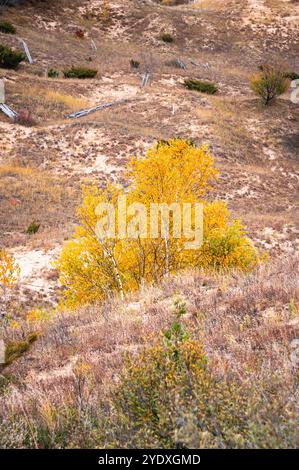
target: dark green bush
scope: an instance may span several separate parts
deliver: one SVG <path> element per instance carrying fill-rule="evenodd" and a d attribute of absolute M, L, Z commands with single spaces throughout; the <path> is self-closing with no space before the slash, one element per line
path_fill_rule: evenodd
<path fill-rule="evenodd" d="M 96 69 L 92 69 L 85 67 L 70 67 L 72 68 L 63 71 L 64 77 L 67 78 L 75 78 L 82 79 L 93 78 L 97 75 L 97 71 Z"/>
<path fill-rule="evenodd" d="M 140 62 L 136 60 L 132 59 L 130 61 L 131 68 L 137 68 L 135 69 L 139 68 L 140 64 Z"/>
<path fill-rule="evenodd" d="M 48 78 L 58 78 L 59 76 L 59 72 L 56 70 L 51 68 L 51 69 L 48 70 Z"/>
<path fill-rule="evenodd" d="M 168 33 L 164 33 L 163 35 L 162 33 L 161 39 L 163 42 L 170 43 L 174 42 L 174 39 L 172 35 Z"/>
<path fill-rule="evenodd" d="M 212 82 L 208 82 L 195 79 L 186 79 L 184 83 L 185 87 L 191 90 L 194 90 L 198 92 L 210 94 L 214 94 L 217 93 L 218 89 L 216 85 Z"/>
<path fill-rule="evenodd" d="M 0 32 L 8 34 L 16 34 L 16 29 L 13 24 L 7 21 L 0 21 Z"/>
<path fill-rule="evenodd" d="M 286 78 L 292 81 L 294 80 L 298 80 L 299 78 L 299 74 L 295 72 L 288 72 L 285 74 L 285 78 Z"/>
<path fill-rule="evenodd" d="M 40 223 L 38 223 L 34 221 L 34 222 L 31 223 L 28 227 L 26 231 L 27 234 L 32 235 L 38 232 L 38 231 L 40 227 Z"/>
<path fill-rule="evenodd" d="M 21 52 L 15 51 L 12 49 L 8 47 L 1 45 L 0 46 L 0 67 L 2 68 L 13 69 L 17 69 L 18 66 L 20 62 L 21 62 L 25 59 L 25 55 Z"/>

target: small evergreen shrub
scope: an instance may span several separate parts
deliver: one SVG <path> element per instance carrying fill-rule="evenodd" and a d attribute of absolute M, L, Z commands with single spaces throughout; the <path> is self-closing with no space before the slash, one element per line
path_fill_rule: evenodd
<path fill-rule="evenodd" d="M 186 79 L 184 83 L 185 87 L 189 89 L 189 90 L 193 90 L 198 92 L 205 93 L 213 95 L 213 94 L 217 93 L 218 89 L 218 87 L 212 82 L 208 82 L 195 79 Z"/>
<path fill-rule="evenodd" d="M 281 95 L 287 91 L 289 85 L 289 81 L 286 76 L 286 72 L 281 68 L 270 65 L 263 65 L 259 66 L 260 72 L 256 74 L 252 77 L 250 82 L 250 86 L 253 92 L 260 97 L 264 105 L 269 105 L 273 103 L 277 97 Z"/>
<path fill-rule="evenodd" d="M 299 78 L 299 74 L 295 72 L 287 72 L 285 75 L 286 78 L 292 81 L 294 80 L 298 80 Z"/>
<path fill-rule="evenodd" d="M 48 70 L 48 78 L 58 78 L 59 76 L 59 72 L 56 70 L 51 68 L 51 69 Z"/>
<path fill-rule="evenodd" d="M 84 79 L 93 78 L 97 75 L 98 71 L 96 69 L 92 69 L 85 67 L 70 67 L 72 68 L 63 71 L 64 77 L 67 78 L 73 78 Z"/>
<path fill-rule="evenodd" d="M 6 46 L 2 45 L 0 45 L 0 68 L 15 69 L 17 69 L 18 66 L 20 62 L 21 62 L 25 59 L 25 55 L 21 52 L 15 51 L 12 49 Z"/>
<path fill-rule="evenodd" d="M 130 61 L 131 68 L 133 68 L 138 69 L 140 65 L 140 62 L 136 60 L 132 59 Z"/>
<path fill-rule="evenodd" d="M 0 32 L 8 34 L 16 34 L 16 29 L 13 24 L 7 21 L 0 21 Z"/>
<path fill-rule="evenodd" d="M 174 39 L 172 35 L 168 33 L 164 33 L 163 35 L 162 33 L 161 40 L 166 43 L 170 43 L 174 42 Z"/>
<path fill-rule="evenodd" d="M 27 234 L 32 235 L 38 232 L 38 231 L 40 227 L 40 223 L 36 223 L 38 222 L 33 221 L 28 227 L 26 231 Z"/>

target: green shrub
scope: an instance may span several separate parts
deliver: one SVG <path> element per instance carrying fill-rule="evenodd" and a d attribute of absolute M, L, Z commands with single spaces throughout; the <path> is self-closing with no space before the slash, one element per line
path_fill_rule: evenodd
<path fill-rule="evenodd" d="M 34 222 L 31 223 L 28 227 L 26 231 L 27 234 L 31 235 L 37 233 L 40 227 L 40 223 L 38 223 L 34 221 Z"/>
<path fill-rule="evenodd" d="M 20 62 L 21 62 L 25 59 L 25 55 L 21 52 L 14 51 L 14 50 L 8 47 L 1 45 L 0 46 L 0 67 L 2 68 L 13 69 L 17 69 L 18 66 Z"/>
<path fill-rule="evenodd" d="M 59 72 L 56 70 L 51 68 L 51 69 L 48 70 L 48 75 L 47 73 L 48 78 L 58 78 L 59 76 Z"/>
<path fill-rule="evenodd" d="M 272 103 L 277 97 L 281 95 L 287 91 L 289 85 L 289 81 L 286 77 L 286 72 L 280 67 L 269 65 L 263 65 L 259 67 L 260 72 L 251 77 L 250 85 L 252 90 L 260 97 L 264 105 L 268 105 Z"/>
<path fill-rule="evenodd" d="M 21 356 L 30 348 L 31 344 L 35 342 L 38 338 L 38 335 L 35 333 L 30 333 L 25 340 L 16 341 L 12 341 L 7 344 L 5 354 L 5 366 L 9 365 Z"/>
<path fill-rule="evenodd" d="M 135 68 L 135 69 L 139 68 L 140 64 L 140 62 L 136 60 L 132 59 L 130 61 L 131 68 Z"/>
<path fill-rule="evenodd" d="M 218 90 L 217 86 L 214 83 L 210 82 L 203 81 L 195 79 L 186 79 L 184 83 L 185 87 L 191 90 L 194 90 L 198 92 L 210 94 L 215 94 Z"/>
<path fill-rule="evenodd" d="M 247 448 L 292 446 L 296 441 L 296 414 L 295 407 L 284 410 L 285 404 L 280 396 L 280 388 L 273 378 L 272 384 L 255 383 L 245 384 L 231 378 L 215 377 L 209 368 L 207 359 L 201 342 L 191 338 L 179 318 L 185 313 L 185 307 L 179 304 L 177 308 L 177 316 L 170 329 L 163 333 L 155 345 L 145 350 L 137 357 L 132 355 L 127 357 L 126 366 L 117 389 L 113 396 L 114 407 L 112 413 L 115 419 L 109 422 L 108 426 L 113 446 L 151 448 Z"/>
<path fill-rule="evenodd" d="M 7 21 L 0 21 L 0 32 L 8 34 L 16 34 L 16 29 L 13 24 Z"/>
<path fill-rule="evenodd" d="M 286 78 L 292 81 L 294 80 L 298 80 L 299 78 L 299 74 L 295 72 L 288 72 L 285 74 L 285 78 Z"/>
<path fill-rule="evenodd" d="M 161 40 L 166 43 L 170 43 L 174 42 L 174 39 L 172 35 L 168 33 L 164 33 L 163 35 L 162 33 Z"/>
<path fill-rule="evenodd" d="M 86 67 L 73 67 L 71 68 L 63 71 L 64 77 L 67 78 L 76 78 L 81 79 L 94 78 L 97 74 L 97 70 L 88 68 Z"/>

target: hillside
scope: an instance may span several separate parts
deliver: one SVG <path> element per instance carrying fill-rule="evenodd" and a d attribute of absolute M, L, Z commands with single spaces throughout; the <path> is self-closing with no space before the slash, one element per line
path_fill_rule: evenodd
<path fill-rule="evenodd" d="M 22 51 L 21 39 L 25 40 L 33 59 L 32 65 L 25 59 L 16 70 L 0 68 L 0 78 L 5 82 L 5 102 L 25 119 L 18 123 L 0 112 L 0 246 L 12 253 L 20 268 L 19 280 L 10 297 L 10 324 L 5 323 L 3 336 L 6 342 L 23 341 L 33 332 L 36 336 L 23 355 L 2 370 L 0 386 L 3 393 L 0 410 L 3 423 L 0 439 L 2 447 L 63 447 L 140 446 L 138 438 L 129 431 L 126 443 L 117 435 L 98 436 L 102 423 L 99 415 L 104 408 L 112 422 L 116 414 L 109 397 L 112 388 L 122 381 L 123 353 L 139 353 L 172 324 L 176 302 L 184 305 L 183 323 L 202 344 L 213 375 L 257 386 L 277 398 L 281 390 L 281 403 L 265 405 L 265 422 L 275 430 L 262 440 L 260 434 L 238 441 L 236 435 L 220 442 L 201 435 L 194 443 L 186 430 L 185 446 L 296 447 L 298 440 L 294 434 L 297 363 L 290 359 L 298 337 L 298 292 L 297 288 L 299 109 L 288 88 L 271 106 L 263 106 L 250 87 L 250 78 L 265 64 L 280 64 L 285 71 L 298 73 L 299 5 L 297 0 L 204 0 L 200 1 L 118 0 L 54 0 L 50 2 L 34 0 L 1 8 L 0 21 L 12 22 L 17 34 L 0 33 L 0 44 Z M 138 291 L 127 294 L 124 301 L 112 293 L 103 304 L 77 307 L 75 312 L 57 308 L 63 292 L 54 263 L 78 222 L 77 209 L 81 202 L 81 185 L 92 182 L 102 189 L 110 182 L 126 184 L 125 166 L 133 156 L 141 157 L 158 142 L 174 138 L 188 139 L 199 146 L 207 144 L 221 173 L 214 190 L 206 198 L 226 201 L 233 216 L 242 220 L 254 245 L 268 256 L 268 261 L 250 274 L 233 271 L 227 274 L 212 273 L 191 269 L 173 274 L 159 283 L 144 283 Z M 77 416 L 63 427 L 52 409 L 61 407 L 61 416 L 77 406 L 79 399 L 86 404 L 87 430 Z M 218 88 L 217 94 L 198 93 L 183 86 L 187 78 L 214 82 Z M 73 66 L 97 69 L 97 77 L 88 79 L 65 78 L 63 72 Z M 116 101 L 112 106 L 76 119 L 66 118 L 70 113 Z M 81 392 L 81 368 L 86 366 L 91 378 L 92 392 L 84 378 Z M 39 317 L 30 322 L 33 309 L 44 309 L 46 320 Z M 36 233 L 29 233 L 31 224 L 38 226 Z M 78 435 L 68 436 L 78 424 Z M 158 443 L 148 436 L 148 447 Z M 262 425 L 263 415 L 251 427 Z M 170 446 L 169 442 L 159 441 L 158 446 Z M 146 73 L 149 83 L 141 86 Z M 268 422 L 268 408 L 274 407 Z M 59 440 L 60 431 L 66 438 Z"/>

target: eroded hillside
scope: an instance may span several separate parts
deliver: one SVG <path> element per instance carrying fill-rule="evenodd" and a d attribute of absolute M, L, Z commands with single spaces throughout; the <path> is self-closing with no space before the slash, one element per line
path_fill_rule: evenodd
<path fill-rule="evenodd" d="M 297 447 L 296 427 L 298 394 L 298 259 L 298 105 L 287 90 L 272 106 L 264 106 L 250 88 L 250 78 L 262 64 L 280 64 L 286 71 L 298 73 L 299 6 L 296 0 L 91 0 L 54 0 L 50 2 L 32 0 L 2 9 L 0 19 L 14 25 L 17 34 L 0 33 L 0 44 L 22 50 L 21 38 L 26 41 L 34 62 L 23 61 L 16 70 L 0 69 L 0 79 L 4 79 L 6 103 L 24 118 L 19 123 L 0 113 L 0 244 L 13 254 L 20 269 L 17 287 L 11 291 L 9 315 L 3 321 L 3 338 L 7 347 L 4 365 L 0 365 L 0 447 L 180 447 Z M 140 288 L 121 297 L 110 292 L 103 302 L 70 310 L 56 306 L 62 291 L 53 263 L 78 222 L 76 210 L 81 200 L 81 184 L 92 182 L 103 188 L 110 182 L 127 184 L 123 170 L 132 156 L 141 156 L 157 142 L 178 137 L 209 147 L 221 174 L 207 200 L 226 200 L 234 217 L 241 217 L 254 244 L 269 256 L 250 273 L 219 273 L 190 268 L 164 277 L 160 283 L 140 283 Z M 219 92 L 211 95 L 188 90 L 183 83 L 190 78 L 215 82 Z M 89 79 L 64 78 L 63 72 L 73 66 L 97 69 L 97 77 Z M 114 105 L 77 119 L 67 118 L 70 113 L 110 102 Z M 186 377 L 172 360 L 179 351 L 188 367 Z M 184 398 L 187 376 L 188 401 L 177 401 L 181 391 Z"/>
<path fill-rule="evenodd" d="M 75 220 L 74 209 L 78 204 L 80 183 L 94 177 L 102 184 L 108 179 L 121 180 L 124 164 L 132 154 L 140 154 L 157 140 L 180 135 L 211 146 L 222 174 L 217 195 L 228 202 L 232 210 L 246 222 L 250 234 L 258 245 L 275 254 L 292 252 L 296 246 L 295 210 L 298 179 L 296 160 L 298 153 L 298 105 L 291 102 L 287 93 L 276 106 L 266 109 L 261 107 L 249 88 L 249 76 L 265 61 L 282 60 L 290 70 L 298 69 L 298 6 L 296 2 L 271 0 L 182 2 L 178 5 L 165 5 L 161 2 L 145 1 L 110 1 L 106 17 L 102 1 L 83 2 L 65 0 L 61 2 L 36 2 L 5 10 L 1 16 L 16 25 L 17 35 L 0 34 L 2 44 L 20 48 L 19 38 L 25 39 L 35 60 L 33 65 L 23 62 L 16 72 L 1 69 L 0 76 L 6 80 L 6 102 L 15 110 L 28 109 L 36 122 L 31 128 L 13 124 L 1 114 L 1 198 L 0 218 L 2 244 L 14 248 L 17 259 L 24 268 L 21 273 L 22 288 L 35 297 L 41 293 L 50 300 L 54 298 L 55 273 L 51 272 L 49 262 L 59 250 L 62 241 L 71 231 Z M 54 69 L 60 71 L 72 65 L 86 65 L 98 69 L 98 77 L 92 80 L 56 79 L 47 78 L 47 70 Z M 215 96 L 201 95 L 183 88 L 183 80 L 190 77 L 212 80 L 218 84 L 220 92 Z M 76 120 L 68 120 L 64 117 L 69 112 L 123 98 L 129 101 Z M 39 232 L 30 237 L 25 233 L 28 226 L 36 219 L 41 225 Z M 150 86 L 141 87 L 142 75 L 147 69 L 150 73 Z M 174 41 L 168 44 L 160 40 L 164 32 L 173 35 Z M 131 58 L 141 63 L 137 70 L 130 66 Z M 183 69 L 175 63 L 179 58 L 187 68 Z M 78 29 L 84 32 L 83 38 L 77 37 Z"/>

